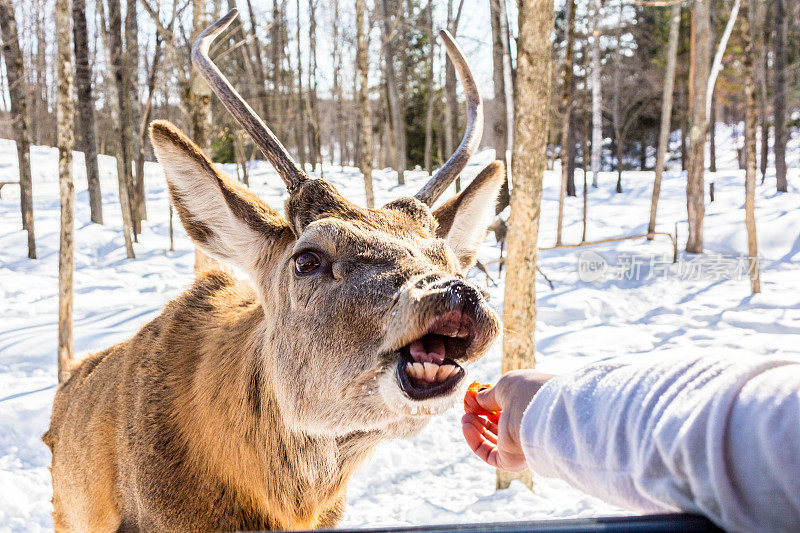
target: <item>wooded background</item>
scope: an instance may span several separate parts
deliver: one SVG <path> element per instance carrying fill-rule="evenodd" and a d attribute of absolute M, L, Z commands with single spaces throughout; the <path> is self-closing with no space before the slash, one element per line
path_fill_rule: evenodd
<path fill-rule="evenodd" d="M 129 257 L 147 211 L 143 182 L 143 162 L 154 158 L 145 133 L 152 117 L 167 118 L 182 128 L 218 162 L 239 162 L 243 182 L 248 182 L 247 162 L 261 156 L 190 66 L 190 46 L 198 32 L 233 6 L 243 12 L 211 52 L 227 76 L 301 163 L 319 169 L 322 161 L 370 168 L 394 167 L 402 184 L 405 170 L 419 166 L 429 171 L 440 165 L 457 146 L 463 122 L 455 73 L 435 38 L 437 28 L 446 28 L 457 37 L 467 9 L 471 25 L 486 19 L 491 42 L 461 41 L 468 55 L 491 54 L 491 87 L 484 86 L 487 120 L 482 145 L 495 148 L 500 159 L 511 146 L 515 103 L 519 6 L 500 0 L 374 0 L 261 0 L 72 0 L 70 17 L 76 112 L 75 149 L 85 152 L 93 222 L 103 222 L 96 154 L 117 156 Z M 696 177 L 703 167 L 716 171 L 715 126 L 719 121 L 738 125 L 745 117 L 745 51 L 752 42 L 754 87 L 762 141 L 757 151 L 762 180 L 766 174 L 769 143 L 773 138 L 777 190 L 786 191 L 785 146 L 789 129 L 800 126 L 797 115 L 800 95 L 800 0 L 698 0 L 682 5 L 673 1 L 569 0 L 555 3 L 547 166 L 561 159 L 565 195 L 576 195 L 575 169 L 618 170 L 617 190 L 623 190 L 622 170 L 653 167 L 667 103 L 668 132 L 681 132 L 681 167 L 690 170 L 689 219 L 701 218 Z M 27 155 L 26 144 L 56 145 L 57 51 L 56 0 L 0 0 L 0 20 L 4 49 L 0 80 L 0 137 L 17 138 Z M 21 205 L 25 228 L 32 226 L 29 163 L 23 165 Z M 706 121 L 710 158 L 697 157 L 707 135 L 692 135 L 692 124 Z M 666 90 L 671 34 L 676 32 L 672 91 Z M 692 106 L 693 99 L 711 82 L 714 87 L 707 106 Z M 686 249 L 699 252 L 702 238 L 694 231 Z M 712 64 L 718 49 L 723 49 L 717 69 Z M 498 210 L 509 203 L 506 188 Z M 741 168 L 745 166 L 745 149 L 741 143 Z M 36 247 L 31 229 L 29 249 Z"/>
<path fill-rule="evenodd" d="M 123 237 L 129 259 L 148 215 L 143 165 L 154 158 L 146 137 L 149 120 L 162 117 L 175 123 L 218 163 L 236 163 L 238 178 L 247 185 L 249 163 L 262 156 L 191 66 L 191 46 L 199 32 L 234 6 L 242 13 L 211 49 L 212 59 L 304 168 L 324 178 L 322 163 L 360 167 L 368 205 L 373 205 L 372 168 L 394 168 L 402 185 L 405 171 L 419 167 L 431 173 L 455 151 L 465 125 L 456 74 L 435 37 L 439 28 L 448 28 L 471 58 L 484 55 L 492 61 L 477 62 L 487 105 L 483 144 L 507 162 L 512 175 L 500 197 L 496 212 L 511 211 L 495 222 L 495 234 L 507 240 L 503 371 L 533 365 L 536 308 L 535 280 L 543 171 L 561 161 L 561 182 L 556 247 L 591 245 L 586 240 L 586 200 L 601 171 L 616 171 L 615 192 L 625 192 L 624 169 L 655 170 L 648 234 L 610 239 L 655 237 L 660 186 L 667 159 L 686 171 L 687 253 L 703 253 L 706 175 L 716 171 L 715 130 L 719 122 L 734 125 L 740 169 L 745 169 L 745 211 L 752 292 L 760 292 L 754 199 L 758 174 L 780 193 L 788 193 L 786 145 L 790 132 L 800 127 L 800 0 L 520 0 L 514 5 L 502 0 L 270 0 L 14 0 L 0 0 L 2 60 L 0 67 L 0 137 L 13 138 L 18 146 L 21 224 L 28 236 L 28 257 L 36 259 L 30 144 L 58 146 L 61 208 L 59 271 L 59 378 L 64 379 L 72 353 L 74 198 L 72 150 L 84 152 L 92 223 L 104 224 L 97 154 L 116 156 Z M 561 234 L 565 197 L 584 197 L 584 229 L 582 243 L 563 244 Z M 485 25 L 486 41 L 459 38 L 466 22 Z M 497 486 L 507 486 L 511 477 L 502 474 Z M 583 177 L 582 194 L 577 190 L 576 177 Z M 668 146 L 671 134 L 679 149 Z"/>

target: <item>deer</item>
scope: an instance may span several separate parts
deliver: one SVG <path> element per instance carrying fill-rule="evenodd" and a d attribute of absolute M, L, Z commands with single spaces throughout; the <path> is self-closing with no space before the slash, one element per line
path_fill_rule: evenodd
<path fill-rule="evenodd" d="M 465 90 L 468 116 L 466 130 L 458 149 L 414 196 L 396 199 L 377 209 L 362 208 L 342 196 L 331 183 L 308 175 L 209 58 L 210 43 L 238 16 L 235 8 L 201 33 L 192 47 L 192 63 L 273 166 L 289 191 L 282 215 L 221 170 L 179 129 L 167 121 L 152 121 L 148 135 L 164 172 L 171 200 L 190 239 L 205 253 L 247 275 L 244 280 L 221 268 L 199 273 L 192 285 L 130 339 L 83 359 L 56 391 L 50 426 L 42 438 L 52 453 L 53 518 L 56 531 L 179 531 L 309 529 L 336 526 L 344 512 L 347 481 L 380 442 L 417 435 L 433 416 L 451 407 L 465 393 L 467 367 L 485 354 L 500 332 L 500 321 L 482 289 L 466 278 L 492 215 L 504 174 L 501 161 L 490 162 L 462 192 L 433 208 L 436 201 L 463 170 L 479 144 L 483 120 L 482 102 L 470 69 L 457 44 L 445 30 L 440 35 Z"/>

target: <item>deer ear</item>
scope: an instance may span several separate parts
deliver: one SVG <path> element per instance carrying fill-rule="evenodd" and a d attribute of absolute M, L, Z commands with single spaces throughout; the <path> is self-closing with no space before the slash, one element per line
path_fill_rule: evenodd
<path fill-rule="evenodd" d="M 445 239 L 460 261 L 462 268 L 466 269 L 474 265 L 479 244 L 484 239 L 490 222 L 495 213 L 496 201 L 504 179 L 504 164 L 500 161 L 493 161 L 476 176 L 470 185 L 460 193 L 436 209 L 433 213 L 438 222 L 437 236 Z"/>
<path fill-rule="evenodd" d="M 174 125 L 166 121 L 154 121 L 150 127 L 150 138 L 157 158 L 163 168 L 172 201 L 187 232 L 193 241 L 212 257 L 252 272 L 259 262 L 269 255 L 272 246 L 288 228 L 288 224 L 272 209 L 251 192 L 214 166 L 206 155 Z"/>

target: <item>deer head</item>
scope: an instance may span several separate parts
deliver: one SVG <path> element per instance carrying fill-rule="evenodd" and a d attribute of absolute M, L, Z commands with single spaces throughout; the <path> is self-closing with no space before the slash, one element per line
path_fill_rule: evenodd
<path fill-rule="evenodd" d="M 474 264 L 479 242 L 483 240 L 503 178 L 502 164 L 496 161 L 483 170 L 463 192 L 433 210 L 433 204 L 464 167 L 479 143 L 483 120 L 481 99 L 467 63 L 447 31 L 440 33 L 466 91 L 468 112 L 466 132 L 459 148 L 414 198 L 399 198 L 379 209 L 365 209 L 346 200 L 327 180 L 309 178 L 208 57 L 210 43 L 238 15 L 235 9 L 201 33 L 193 48 L 193 63 L 234 117 L 239 121 L 278 172 L 289 193 L 283 217 L 242 186 L 216 168 L 198 147 L 169 122 L 155 121 L 149 130 L 157 158 L 164 168 L 172 201 L 190 238 L 207 253 L 246 272 L 257 289 L 266 318 L 262 326 L 263 381 L 274 393 L 284 422 L 301 433 L 336 436 L 374 429 L 409 435 L 431 415 L 451 405 L 463 391 L 466 366 L 483 355 L 499 331 L 499 322 L 481 290 L 467 280 L 464 273 Z"/>

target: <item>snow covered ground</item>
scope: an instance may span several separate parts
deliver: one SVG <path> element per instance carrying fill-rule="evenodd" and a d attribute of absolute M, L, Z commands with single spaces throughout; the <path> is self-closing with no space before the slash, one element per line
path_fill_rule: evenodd
<path fill-rule="evenodd" d="M 678 265 L 671 264 L 672 246 L 668 239 L 622 241 L 588 248 L 541 251 L 541 268 L 554 285 L 538 280 L 537 362 L 542 370 L 565 371 L 602 358 L 631 353 L 657 357 L 668 352 L 775 354 L 800 358 L 800 163 L 800 139 L 796 134 L 790 145 L 790 194 L 774 193 L 774 176 L 758 187 L 756 203 L 762 271 L 762 294 L 751 296 L 740 255 L 746 252 L 743 203 L 743 171 L 723 169 L 706 179 L 715 183 L 716 200 L 706 204 L 705 243 L 707 254 L 697 258 L 680 254 Z M 58 233 L 59 213 L 56 150 L 38 146 L 34 150 L 35 222 L 39 260 L 26 259 L 26 239 L 19 222 L 18 187 L 5 186 L 0 204 L 0 532 L 51 529 L 50 506 L 49 453 L 39 438 L 47 426 L 56 383 L 55 365 Z M 461 439 L 459 407 L 434 420 L 418 438 L 383 444 L 351 480 L 344 526 L 367 526 L 571 517 L 623 512 L 554 480 L 536 478 L 533 493 L 517 484 L 507 491 L 494 492 L 494 471 L 473 456 Z M 76 156 L 77 211 L 76 216 L 75 341 L 78 354 L 99 350 L 129 337 L 192 281 L 193 248 L 176 219 L 175 252 L 169 252 L 167 195 L 158 165 L 147 166 L 147 203 L 149 218 L 136 249 L 137 260 L 126 260 L 122 238 L 113 159 L 101 158 L 105 227 L 91 224 L 81 155 Z M 590 189 L 588 240 L 646 232 L 653 173 L 625 172 L 623 194 L 614 194 L 615 173 L 601 174 L 599 189 Z M 672 232 L 677 222 L 681 247 L 686 239 L 685 178 L 674 172 L 666 174 L 659 209 L 659 230 Z M 407 187 L 395 187 L 395 173 L 377 170 L 375 188 L 379 203 L 414 192 L 426 177 L 422 172 L 407 173 Z M 543 248 L 554 243 L 558 176 L 547 173 L 540 239 Z M 275 207 L 282 207 L 283 184 L 264 163 L 250 172 L 254 190 Z M 363 202 L 362 180 L 355 169 L 325 166 L 324 173 L 348 198 Z M 481 260 L 490 265 L 494 281 L 487 282 L 499 311 L 502 306 L 503 286 L 496 273 L 499 250 L 490 235 L 481 250 Z M 564 242 L 580 241 L 582 198 L 567 198 Z M 471 368 L 474 378 L 494 382 L 499 377 L 500 347 L 497 342 L 485 358 Z M 0 140 L 0 179 L 17 178 L 16 157 L 11 142 Z M 735 169 L 731 136 L 719 134 L 720 168 Z M 485 151 L 464 174 L 471 178 L 493 154 Z M 601 269 L 578 271 L 579 261 Z M 483 284 L 483 273 L 472 274 Z"/>

